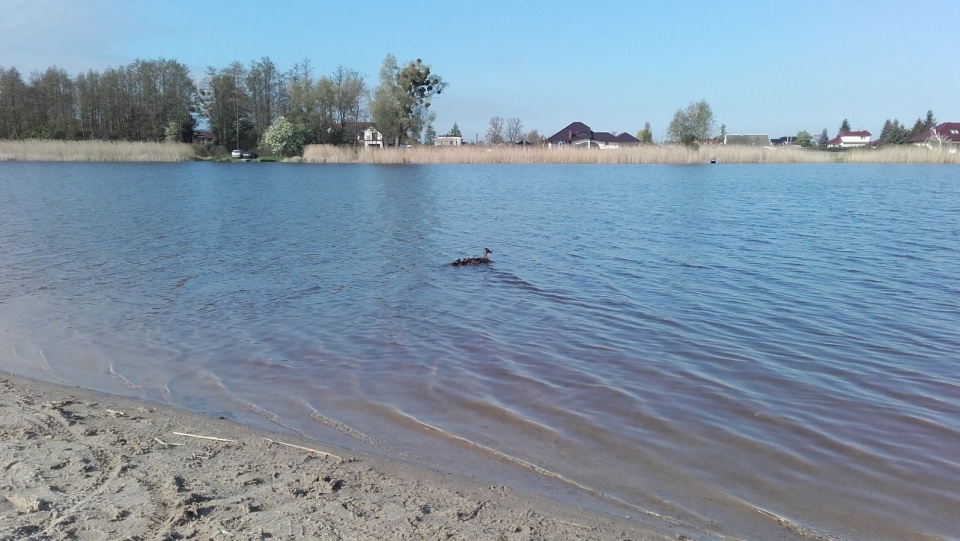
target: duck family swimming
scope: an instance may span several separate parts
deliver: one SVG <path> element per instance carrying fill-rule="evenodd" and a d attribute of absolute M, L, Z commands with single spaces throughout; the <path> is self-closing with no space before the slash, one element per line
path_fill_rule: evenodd
<path fill-rule="evenodd" d="M 485 264 L 490 263 L 489 254 L 493 252 L 488 248 L 484 248 L 482 257 L 475 257 L 458 259 L 451 263 L 452 266 L 461 266 L 472 265 Z"/>

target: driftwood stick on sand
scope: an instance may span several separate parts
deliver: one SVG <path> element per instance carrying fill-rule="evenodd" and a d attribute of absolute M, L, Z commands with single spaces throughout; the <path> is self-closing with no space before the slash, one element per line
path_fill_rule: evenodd
<path fill-rule="evenodd" d="M 281 445 L 318 454 L 328 457 L 336 459 L 341 462 L 345 462 L 345 459 L 336 455 L 326 452 L 310 448 L 278 441 L 269 438 L 263 437 L 267 442 Z"/>
<path fill-rule="evenodd" d="M 215 441 L 232 443 L 236 443 L 236 440 L 227 439 L 215 437 L 199 435 L 177 432 L 172 432 L 172 434 L 180 436 L 189 437 L 207 440 Z"/>
<path fill-rule="evenodd" d="M 173 446 L 182 446 L 187 444 L 181 443 L 174 443 L 166 442 L 158 438 L 154 437 L 153 439 L 160 444 L 166 447 Z"/>

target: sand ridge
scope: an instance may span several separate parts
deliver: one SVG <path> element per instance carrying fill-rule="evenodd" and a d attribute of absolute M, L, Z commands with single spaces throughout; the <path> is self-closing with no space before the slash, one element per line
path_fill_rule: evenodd
<path fill-rule="evenodd" d="M 145 402 L 0 374 L 0 540 L 120 539 L 135 540 L 200 539 L 491 539 L 503 540 L 572 539 L 676 539 L 684 536 L 650 530 L 629 521 L 519 494 L 504 485 L 487 486 L 435 472 L 423 471 L 410 465 L 352 453 L 308 440 L 300 440 Z"/>

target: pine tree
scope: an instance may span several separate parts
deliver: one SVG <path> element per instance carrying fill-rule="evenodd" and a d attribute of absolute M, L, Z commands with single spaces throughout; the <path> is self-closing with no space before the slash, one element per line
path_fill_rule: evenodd
<path fill-rule="evenodd" d="M 841 132 L 847 132 L 851 131 L 851 128 L 849 123 L 847 119 L 845 118 L 842 122 L 842 123 L 839 130 Z"/>
<path fill-rule="evenodd" d="M 924 131 L 930 130 L 934 128 L 937 124 L 937 120 L 934 115 L 932 110 L 928 110 L 924 122 Z"/>
<path fill-rule="evenodd" d="M 424 145 L 433 145 L 437 135 L 432 123 L 429 123 L 425 129 L 423 141 Z"/>
<path fill-rule="evenodd" d="M 455 122 L 448 135 L 451 136 L 458 137 L 462 137 L 462 135 L 457 123 Z"/>
<path fill-rule="evenodd" d="M 912 129 L 910 130 L 909 135 L 911 137 L 918 135 L 927 131 L 924 121 L 922 119 L 918 118 L 915 123 Z"/>
<path fill-rule="evenodd" d="M 818 137 L 816 143 L 819 148 L 826 148 L 829 141 L 829 137 L 827 128 L 824 128 L 820 135 Z"/>
<path fill-rule="evenodd" d="M 891 133 L 893 126 L 893 122 L 888 118 L 885 122 L 881 131 L 878 141 L 880 145 L 890 144 L 891 140 Z"/>

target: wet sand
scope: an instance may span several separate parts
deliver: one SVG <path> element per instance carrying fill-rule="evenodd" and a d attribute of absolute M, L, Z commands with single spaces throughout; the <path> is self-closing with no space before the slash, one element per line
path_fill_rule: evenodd
<path fill-rule="evenodd" d="M 504 539 L 568 539 L 639 540 L 688 539 L 664 524 L 661 532 L 623 517 L 601 514 L 517 492 L 506 485 L 493 485 L 289 436 L 280 435 L 147 402 L 0 374 L 0 540 L 81 539 Z"/>

